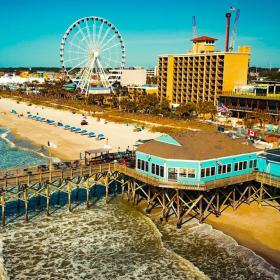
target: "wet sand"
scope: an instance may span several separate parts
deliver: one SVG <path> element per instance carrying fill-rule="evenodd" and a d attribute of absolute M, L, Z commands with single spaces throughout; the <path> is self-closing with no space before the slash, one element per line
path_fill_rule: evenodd
<path fill-rule="evenodd" d="M 279 268 L 280 268 L 280 214 L 279 210 L 266 206 L 259 207 L 256 202 L 249 205 L 244 204 L 234 211 L 230 208 L 223 212 L 221 216 L 217 218 L 213 215 L 208 217 L 206 223 L 210 224 L 214 228 L 222 231 L 226 234 L 232 237 L 241 245 L 251 249 L 270 263 Z"/>

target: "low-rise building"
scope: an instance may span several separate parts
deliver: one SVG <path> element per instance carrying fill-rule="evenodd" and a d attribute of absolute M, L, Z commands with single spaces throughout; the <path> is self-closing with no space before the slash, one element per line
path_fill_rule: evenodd
<path fill-rule="evenodd" d="M 146 69 L 138 68 L 133 68 L 129 69 L 111 69 L 108 75 L 108 80 L 117 82 L 122 86 L 142 86 L 146 84 Z"/>
<path fill-rule="evenodd" d="M 136 152 L 136 167 L 138 171 L 152 177 L 165 181 L 176 182 L 180 184 L 192 185 L 201 185 L 207 182 L 222 179 L 248 174 L 258 168 L 258 155 L 261 151 L 242 139 L 232 139 L 219 132 L 206 132 L 198 131 L 196 132 L 190 132 L 182 134 L 163 135 L 140 146 Z"/>
<path fill-rule="evenodd" d="M 128 88 L 128 92 L 131 94 L 139 95 L 146 94 L 157 94 L 158 90 L 156 85 L 145 85 L 141 86 L 129 86 Z"/>

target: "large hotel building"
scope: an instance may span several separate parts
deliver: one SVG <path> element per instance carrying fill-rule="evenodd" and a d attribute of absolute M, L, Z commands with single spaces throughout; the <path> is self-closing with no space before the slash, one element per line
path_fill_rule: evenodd
<path fill-rule="evenodd" d="M 250 52 L 250 47 L 244 46 L 239 47 L 237 52 L 228 52 L 215 50 L 215 43 L 216 39 L 209 37 L 204 36 L 193 39 L 193 48 L 189 53 L 177 55 L 163 55 L 159 56 L 158 65 L 158 94 L 161 99 L 167 99 L 173 106 L 189 102 L 199 103 L 198 102 L 210 101 L 216 104 L 218 97 L 224 92 L 231 92 L 237 86 L 247 84 L 247 80 Z"/>

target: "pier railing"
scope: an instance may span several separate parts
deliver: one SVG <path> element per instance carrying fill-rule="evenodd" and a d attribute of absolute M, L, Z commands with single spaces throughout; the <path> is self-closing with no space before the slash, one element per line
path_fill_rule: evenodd
<path fill-rule="evenodd" d="M 280 176 L 274 176 L 266 173 L 262 173 L 257 171 L 251 172 L 247 174 L 220 179 L 216 179 L 211 181 L 206 182 L 198 180 L 187 183 L 183 183 L 156 178 L 142 173 L 133 168 L 126 167 L 118 163 L 109 163 L 85 165 L 82 161 L 74 161 L 79 165 L 75 166 L 71 165 L 73 162 L 69 162 L 69 166 L 63 168 L 42 170 L 41 165 L 37 166 L 30 166 L 0 170 L 0 188 L 6 189 L 12 186 L 28 185 L 37 183 L 46 180 L 51 181 L 57 179 L 68 179 L 79 176 L 89 176 L 98 172 L 111 171 L 116 171 L 122 174 L 133 178 L 151 186 L 165 188 L 191 190 L 199 190 L 203 191 L 251 181 L 255 181 L 280 188 Z"/>
<path fill-rule="evenodd" d="M 194 190 L 207 190 L 225 186 L 230 185 L 256 180 L 256 172 L 252 172 L 247 174 L 220 179 L 216 179 L 212 181 L 206 182 L 197 180 L 188 184 L 184 184 L 182 183 L 170 181 L 162 179 L 158 179 L 145 174 L 141 173 L 135 169 L 130 168 L 117 164 L 115 164 L 113 168 L 121 173 L 134 178 L 145 183 L 156 187 L 169 188 L 177 189 Z"/>
<path fill-rule="evenodd" d="M 35 166 L 19 168 L 10 169 L 3 171 L 1 171 L 0 176 L 0 188 L 4 190 L 8 189 L 10 187 L 24 185 L 30 185 L 35 184 L 42 181 L 50 181 L 58 179 L 70 179 L 76 177 L 85 176 L 89 176 L 99 172 L 103 172 L 111 170 L 112 166 L 110 163 L 103 163 L 105 164 L 85 165 L 80 165 L 77 167 L 67 167 L 62 169 L 58 169 L 43 171 L 40 170 L 39 166 Z"/>
<path fill-rule="evenodd" d="M 260 182 L 261 183 L 275 187 L 280 188 L 280 176 L 272 175 L 267 173 L 261 172 L 257 172 L 256 177 L 256 181 Z"/>

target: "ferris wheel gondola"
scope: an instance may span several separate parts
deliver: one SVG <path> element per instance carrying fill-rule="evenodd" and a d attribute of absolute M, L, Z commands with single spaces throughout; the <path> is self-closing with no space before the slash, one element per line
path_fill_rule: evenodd
<path fill-rule="evenodd" d="M 99 88 L 111 89 L 113 84 L 119 77 L 115 75 L 109 79 L 110 69 L 123 69 L 125 64 L 125 45 L 120 33 L 116 27 L 106 19 L 99 17 L 92 16 L 82 18 L 73 23 L 66 31 L 62 39 L 60 49 L 60 58 L 61 64 L 67 76 L 76 86 L 76 88 L 87 95 L 93 87 L 101 89 Z"/>

